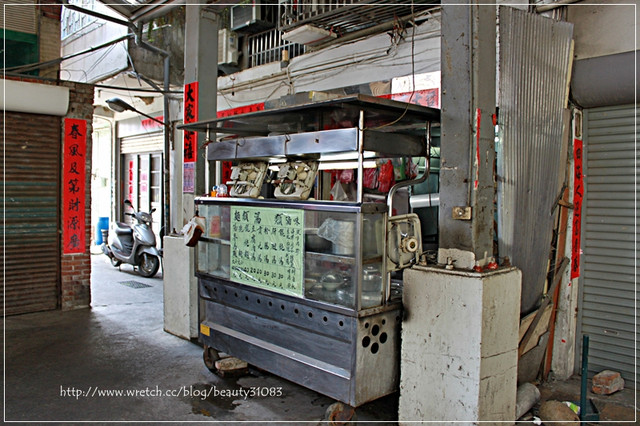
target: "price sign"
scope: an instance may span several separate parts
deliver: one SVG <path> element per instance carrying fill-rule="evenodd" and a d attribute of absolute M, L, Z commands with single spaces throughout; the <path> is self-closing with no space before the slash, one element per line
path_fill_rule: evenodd
<path fill-rule="evenodd" d="M 231 206 L 231 279 L 237 282 L 299 297 L 304 296 L 304 210 Z"/>

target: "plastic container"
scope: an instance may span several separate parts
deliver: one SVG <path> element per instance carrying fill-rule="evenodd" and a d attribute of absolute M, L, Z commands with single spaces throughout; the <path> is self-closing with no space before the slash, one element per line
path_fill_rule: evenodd
<path fill-rule="evenodd" d="M 102 230 L 108 230 L 109 224 L 109 218 L 107 217 L 99 217 L 96 227 L 96 245 L 100 245 L 104 242 Z"/>

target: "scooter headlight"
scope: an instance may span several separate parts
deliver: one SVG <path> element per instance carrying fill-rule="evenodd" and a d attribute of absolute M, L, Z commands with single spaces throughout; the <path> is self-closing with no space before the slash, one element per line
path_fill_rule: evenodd
<path fill-rule="evenodd" d="M 140 217 L 144 222 L 151 223 L 152 221 L 152 216 L 148 213 L 140 213 Z"/>

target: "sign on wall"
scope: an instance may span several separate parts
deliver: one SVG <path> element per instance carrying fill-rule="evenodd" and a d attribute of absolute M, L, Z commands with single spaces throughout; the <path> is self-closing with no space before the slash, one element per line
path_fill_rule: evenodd
<path fill-rule="evenodd" d="M 184 130 L 183 153 L 183 182 L 193 182 L 194 174 L 194 168 L 197 156 L 197 136 L 196 132 L 188 131 Z M 193 82 L 185 85 L 184 90 L 184 112 L 183 123 L 192 123 L 198 121 L 198 82 Z M 183 192 L 194 193 L 194 184 L 183 184 Z"/>
<path fill-rule="evenodd" d="M 65 118 L 64 123 L 63 185 L 63 254 L 81 253 L 85 252 L 85 195 L 86 189 L 85 184 L 86 173 L 85 169 L 86 153 L 86 133 L 87 129 L 86 120 Z"/>
<path fill-rule="evenodd" d="M 583 170 L 583 141 L 579 139 L 574 139 L 574 189 L 573 206 L 574 204 L 573 217 L 572 244 L 571 275 L 571 279 L 579 277 L 580 273 L 581 234 L 581 212 L 584 193 Z"/>
<path fill-rule="evenodd" d="M 189 123 L 196 122 L 198 118 L 198 82 L 193 82 L 185 85 L 184 94 L 184 115 L 183 119 L 184 123 Z M 184 135 L 183 155 L 184 163 L 196 162 L 197 140 L 197 136 L 195 132 L 185 130 Z"/>
<path fill-rule="evenodd" d="M 231 206 L 231 279 L 238 282 L 300 297 L 304 294 L 303 282 L 304 254 L 304 211 L 301 210 Z"/>

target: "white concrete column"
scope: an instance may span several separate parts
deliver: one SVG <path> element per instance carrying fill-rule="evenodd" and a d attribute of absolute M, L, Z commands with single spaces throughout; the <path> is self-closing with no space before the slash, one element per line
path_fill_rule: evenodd
<path fill-rule="evenodd" d="M 402 329 L 402 336 L 399 422 L 404 425 L 411 421 L 453 421 L 475 423 L 479 421 L 515 422 L 515 411 L 517 380 L 517 354 L 520 307 L 521 275 L 519 270 L 512 268 L 482 273 L 417 266 L 404 271 L 404 284 L 403 301 L 405 313 Z"/>
<path fill-rule="evenodd" d="M 198 326 L 199 322 L 198 313 L 198 297 L 197 280 L 195 276 L 193 257 L 194 257 L 194 249 L 185 245 L 183 237 L 164 236 L 163 296 L 164 312 L 164 330 L 179 337 L 189 340 L 198 336 Z"/>

